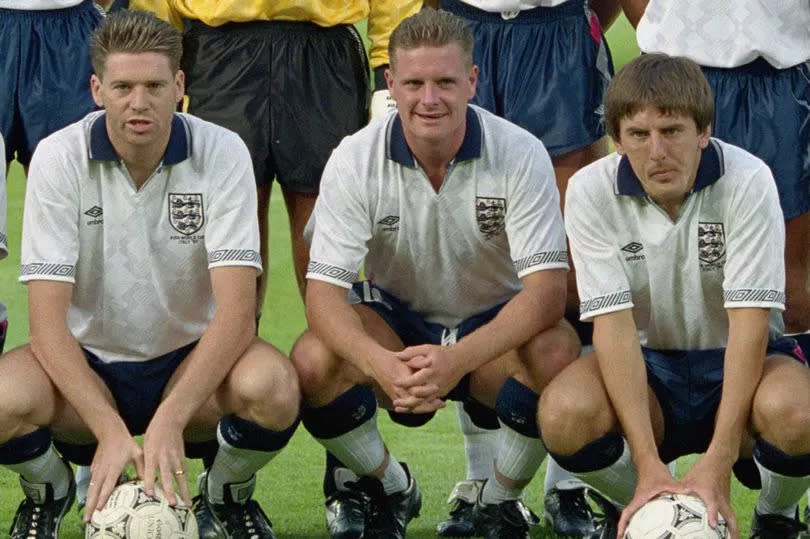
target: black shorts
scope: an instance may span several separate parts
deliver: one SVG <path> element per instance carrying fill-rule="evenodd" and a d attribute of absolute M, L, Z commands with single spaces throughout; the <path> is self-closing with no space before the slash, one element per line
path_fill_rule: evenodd
<path fill-rule="evenodd" d="M 0 9 L 0 108 L 0 132 L 5 140 L 6 153 L 5 160 L 10 162 L 15 156 L 20 163 L 27 166 L 38 142 L 55 131 L 79 120 L 95 108 L 90 91 L 90 76 L 92 72 L 89 51 L 89 41 L 92 31 L 103 19 L 102 13 L 92 0 L 85 0 L 79 4 L 70 8 L 47 10 L 24 10 Z"/>
<path fill-rule="evenodd" d="M 369 66 L 362 40 L 353 25 L 342 25 L 325 28 L 308 22 L 262 21 L 226 24 L 219 27 L 209 27 L 199 21 L 187 21 L 184 42 L 183 68 L 187 76 L 188 112 L 234 131 L 241 136 L 251 153 L 257 185 L 269 185 L 275 177 L 284 188 L 301 193 L 317 193 L 321 174 L 331 152 L 344 137 L 355 132 L 366 123 L 369 97 Z"/>

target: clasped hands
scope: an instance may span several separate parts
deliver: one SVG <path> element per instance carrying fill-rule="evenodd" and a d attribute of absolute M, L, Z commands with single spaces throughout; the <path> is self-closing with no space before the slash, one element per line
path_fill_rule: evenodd
<path fill-rule="evenodd" d="M 396 412 L 405 413 L 430 413 L 446 406 L 443 398 L 454 388 L 465 373 L 460 368 L 453 349 L 436 345 L 419 345 L 407 348 L 394 354 L 397 363 L 388 363 L 393 366 L 392 371 L 382 374 L 387 380 L 381 382 L 383 388 L 391 399 Z"/>

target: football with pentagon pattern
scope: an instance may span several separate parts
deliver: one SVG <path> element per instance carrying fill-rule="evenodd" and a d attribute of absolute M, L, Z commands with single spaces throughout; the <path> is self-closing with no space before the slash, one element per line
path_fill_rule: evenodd
<path fill-rule="evenodd" d="M 85 539 L 199 539 L 197 523 L 193 513 L 189 507 L 179 504 L 174 507 L 169 505 L 159 484 L 155 486 L 155 496 L 149 496 L 144 489 L 141 480 L 120 484 L 111 494 L 103 509 L 94 512 L 85 529 Z"/>
<path fill-rule="evenodd" d="M 655 498 L 644 505 L 633 515 L 625 531 L 624 539 L 723 539 L 727 537 L 726 524 L 722 516 L 718 515 L 719 522 L 716 529 L 712 529 L 709 525 L 705 506 L 701 499 L 695 496 L 666 494 Z"/>

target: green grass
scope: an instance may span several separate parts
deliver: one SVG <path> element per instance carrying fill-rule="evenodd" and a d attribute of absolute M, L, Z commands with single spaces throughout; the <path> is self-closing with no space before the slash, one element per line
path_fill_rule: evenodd
<path fill-rule="evenodd" d="M 463 443 L 457 428 L 454 412 L 450 406 L 426 426 L 418 429 L 408 429 L 391 424 L 386 415 L 381 415 L 380 426 L 387 443 L 397 458 L 408 462 L 420 484 L 424 496 L 422 515 L 410 524 L 408 536 L 414 538 L 434 537 L 434 525 L 446 516 L 445 498 L 457 480 L 463 477 L 465 469 Z M 321 492 L 323 449 L 300 427 L 287 448 L 261 472 L 256 496 L 273 520 L 276 531 L 282 539 L 326 537 Z M 287 353 L 305 325 L 303 309 L 293 277 L 286 216 L 280 192 L 275 191 L 271 208 L 271 259 L 269 267 L 269 286 L 260 332 L 262 336 Z M 10 328 L 6 349 L 25 343 L 28 335 L 25 290 L 17 281 L 24 181 L 21 168 L 14 164 L 8 181 L 9 199 L 8 232 L 11 252 L 9 258 L 0 263 L 0 297 L 10 310 Z M 0 468 L 0 535 L 6 532 L 21 496 L 16 476 Z M 617 68 L 638 52 L 632 30 L 623 18 L 607 33 Z M 746 537 L 755 494 L 735 483 L 733 493 L 743 532 Z M 538 476 L 527 490 L 526 500 L 539 513 L 542 508 L 542 476 Z M 82 537 L 78 519 L 74 510 L 62 528 L 64 539 L 77 539 Z M 534 531 L 534 538 L 555 537 L 546 527 Z M 681 473 L 695 458 L 691 457 L 678 462 Z M 191 478 L 200 469 L 198 462 L 190 462 Z"/>

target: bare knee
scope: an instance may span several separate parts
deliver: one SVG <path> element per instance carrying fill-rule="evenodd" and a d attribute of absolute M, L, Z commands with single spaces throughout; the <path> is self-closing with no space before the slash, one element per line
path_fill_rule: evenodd
<path fill-rule="evenodd" d="M 331 395 L 335 393 L 337 387 L 342 386 L 340 381 L 341 377 L 340 368 L 343 362 L 333 354 L 331 350 L 311 331 L 306 331 L 296 342 L 290 354 L 291 360 L 297 374 L 304 400 L 308 404 L 314 406 L 321 405 L 332 400 Z"/>
<path fill-rule="evenodd" d="M 30 351 L 30 347 L 24 346 L 10 351 L 0 358 L 0 444 L 33 430 L 35 422 L 44 422 L 53 415 L 53 398 L 54 388 Z"/>
<path fill-rule="evenodd" d="M 616 423 L 612 409 L 600 387 L 593 387 L 585 379 L 569 376 L 564 372 L 561 377 L 551 382 L 541 395 L 538 410 L 538 419 L 543 440 L 549 450 L 560 455 L 572 455 L 590 442 L 611 431 Z"/>
<path fill-rule="evenodd" d="M 753 409 L 755 428 L 761 436 L 769 442 L 788 454 L 797 455 L 810 453 L 810 409 L 803 395 L 799 397 L 789 391 L 771 391 L 764 395 L 757 395 Z"/>
<path fill-rule="evenodd" d="M 266 428 L 274 430 L 283 430 L 293 424 L 298 416 L 300 401 L 300 392 L 296 373 L 289 360 L 267 343 L 262 343 L 257 350 L 251 351 L 251 357 L 245 358 L 246 364 L 238 366 L 231 374 L 230 386 L 239 405 L 235 412 Z"/>
<path fill-rule="evenodd" d="M 566 321 L 561 324 L 534 337 L 520 349 L 520 356 L 530 375 L 537 391 L 542 391 L 554 377 L 560 373 L 579 356 L 581 346 L 576 333 Z"/>

